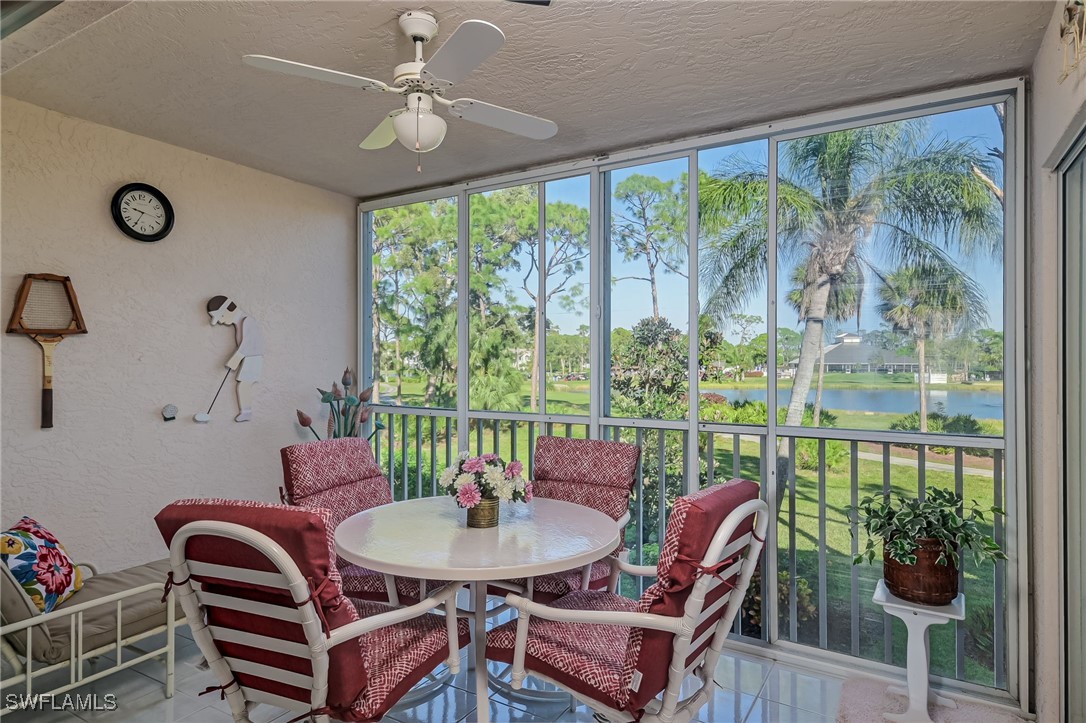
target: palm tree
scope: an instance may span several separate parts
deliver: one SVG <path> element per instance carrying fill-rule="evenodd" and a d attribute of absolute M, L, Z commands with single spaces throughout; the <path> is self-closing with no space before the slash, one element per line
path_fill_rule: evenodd
<path fill-rule="evenodd" d="M 985 322 L 987 317 L 984 296 L 977 284 L 954 267 L 941 265 L 933 268 L 910 266 L 902 268 L 885 277 L 877 292 L 880 302 L 877 308 L 880 315 L 898 331 L 908 334 L 915 340 L 917 353 L 920 391 L 919 420 L 920 432 L 926 432 L 928 423 L 926 343 L 929 339 L 938 340 L 955 331 L 971 331 Z"/>
<path fill-rule="evenodd" d="M 835 327 L 855 317 L 859 326 L 860 310 L 865 281 L 863 271 L 858 262 L 854 259 L 843 274 L 833 282 L 827 304 L 827 319 L 830 323 L 829 333 L 833 333 Z M 820 427 L 825 369 L 825 344 L 827 335 L 825 332 L 819 340 L 818 374 L 813 414 L 813 426 Z M 803 299 L 803 285 L 806 273 L 804 264 L 799 264 L 794 269 L 790 281 L 795 285 L 787 297 L 788 303 L 796 312 L 798 316 L 801 312 Z"/>
<path fill-rule="evenodd" d="M 969 141 L 930 136 L 922 119 L 881 124 L 811 136 L 781 143 L 777 185 L 777 246 L 782 269 L 798 259 L 803 273 L 799 316 L 804 328 L 785 424 L 799 427 L 813 378 L 833 289 L 850 268 L 862 268 L 879 276 L 879 269 L 909 265 L 930 268 L 954 265 L 951 250 L 965 256 L 981 253 L 1001 254 L 1002 206 L 973 169 L 996 178 L 991 158 Z M 742 308 L 761 289 L 766 275 L 769 176 L 766 166 L 740 159 L 701 179 L 699 195 L 700 227 L 706 230 L 704 310 L 720 320 Z M 778 485 L 783 485 L 787 475 L 778 474 Z"/>

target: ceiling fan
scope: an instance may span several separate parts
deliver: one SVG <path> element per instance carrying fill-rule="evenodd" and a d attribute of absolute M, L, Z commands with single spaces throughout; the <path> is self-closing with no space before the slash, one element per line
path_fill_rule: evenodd
<path fill-rule="evenodd" d="M 445 137 L 447 123 L 434 112 L 435 105 L 445 106 L 452 116 L 536 140 L 551 138 L 557 131 L 557 125 L 552 121 L 470 98 L 446 99 L 445 93 L 501 47 L 506 37 L 497 26 L 481 20 L 466 20 L 426 62 L 421 47 L 438 33 L 438 22 L 432 14 L 424 11 L 409 11 L 399 16 L 399 28 L 415 45 L 415 60 L 394 67 L 392 84 L 356 75 L 263 55 L 244 55 L 244 62 L 258 68 L 347 86 L 366 91 L 399 94 L 404 100 L 404 107 L 393 111 L 359 144 L 362 149 L 371 150 L 383 148 L 397 140 L 408 149 L 420 154 L 436 149 Z"/>

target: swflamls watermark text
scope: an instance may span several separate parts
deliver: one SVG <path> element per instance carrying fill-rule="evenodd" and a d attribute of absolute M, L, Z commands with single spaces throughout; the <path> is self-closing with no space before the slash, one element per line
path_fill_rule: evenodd
<path fill-rule="evenodd" d="M 78 695 L 69 693 L 62 694 L 36 693 L 34 694 L 5 694 L 4 699 L 4 707 L 10 710 L 28 709 L 33 710 L 78 711 L 114 711 L 118 709 L 116 694 L 110 693 L 101 695 L 95 694 Z"/>

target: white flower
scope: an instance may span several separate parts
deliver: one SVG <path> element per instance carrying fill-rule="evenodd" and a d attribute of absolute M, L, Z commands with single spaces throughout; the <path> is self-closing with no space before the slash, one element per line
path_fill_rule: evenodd
<path fill-rule="evenodd" d="M 504 476 L 501 469 L 488 466 L 486 470 L 483 474 L 483 484 L 496 492 L 501 484 L 504 480 Z"/>
<path fill-rule="evenodd" d="M 486 484 L 490 486 L 494 493 L 500 500 L 508 502 L 512 500 L 515 489 L 513 481 L 505 477 L 501 470 L 497 470 L 493 473 L 488 471 L 485 477 Z"/>
<path fill-rule="evenodd" d="M 451 467 L 444 470 L 439 477 L 439 483 L 441 487 L 448 488 L 452 485 L 457 475 L 457 467 Z"/>
<path fill-rule="evenodd" d="M 457 489 L 464 486 L 475 482 L 475 475 L 471 473 L 462 473 L 455 477 L 455 484 Z"/>

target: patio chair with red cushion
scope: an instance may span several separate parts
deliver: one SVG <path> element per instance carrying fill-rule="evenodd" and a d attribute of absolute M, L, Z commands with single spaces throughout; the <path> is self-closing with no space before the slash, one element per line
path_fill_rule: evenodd
<path fill-rule="evenodd" d="M 533 496 L 561 500 L 593 508 L 615 519 L 622 535 L 629 518 L 629 503 L 642 451 L 637 445 L 611 441 L 539 436 L 535 445 L 533 477 Z M 529 597 L 540 602 L 547 602 L 579 589 L 606 589 L 609 583 L 611 566 L 605 559 L 584 567 L 535 578 L 529 582 L 523 579 L 511 580 L 508 584 L 519 589 L 530 588 Z M 621 542 L 612 554 L 619 555 L 625 548 Z M 496 593 L 505 593 L 498 589 L 491 589 Z"/>
<path fill-rule="evenodd" d="M 171 570 L 167 588 L 175 588 L 199 648 L 219 680 L 235 721 L 247 721 L 250 710 L 260 702 L 282 707 L 325 722 L 330 717 L 350 721 L 377 721 L 410 689 L 443 662 L 455 671 L 459 662 L 459 648 L 470 640 L 467 625 L 456 618 L 455 598 L 460 584 L 451 584 L 414 606 L 401 608 L 344 597 L 336 567 L 331 517 L 324 511 L 247 501 L 199 499 L 178 501 L 166 507 L 154 518 L 170 550 Z M 444 605 L 444 616 L 429 612 Z"/>
<path fill-rule="evenodd" d="M 510 593 L 506 602 L 520 611 L 519 618 L 491 630 L 487 638 L 487 658 L 512 663 L 512 688 L 519 688 L 527 674 L 555 683 L 610 721 L 689 721 L 711 696 L 713 675 L 724 641 L 740 608 L 760 555 L 768 519 L 768 508 L 758 496 L 758 484 L 744 480 L 733 480 L 678 499 L 674 504 L 657 567 L 635 566 L 611 557 L 614 577 L 621 571 L 658 578 L 637 601 L 604 591 L 577 590 L 547 606 Z M 690 671 L 700 677 L 701 687 L 687 698 L 679 700 L 681 684 Z"/>
<path fill-rule="evenodd" d="M 309 509 L 321 508 L 329 511 L 333 531 L 346 518 L 365 510 L 393 502 L 390 485 L 375 459 L 368 440 L 359 438 L 337 438 L 293 445 L 280 449 L 284 473 L 284 488 L 280 494 L 284 503 Z M 360 599 L 387 602 L 394 605 L 418 602 L 424 583 L 413 579 L 397 578 L 394 587 L 387 583 L 394 578 L 361 567 L 337 556 L 336 561 L 346 594 Z"/>

